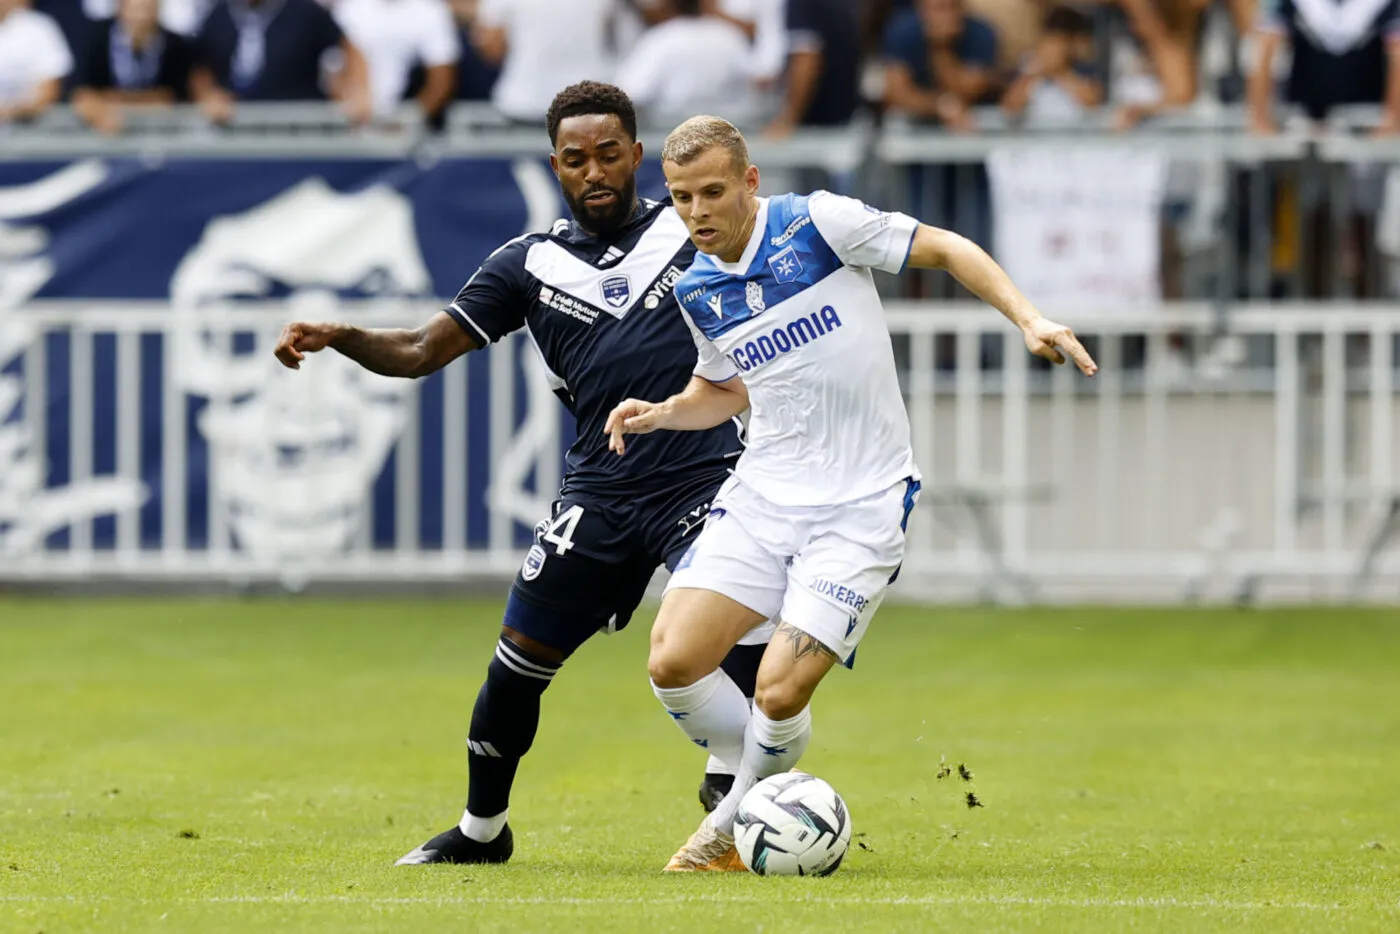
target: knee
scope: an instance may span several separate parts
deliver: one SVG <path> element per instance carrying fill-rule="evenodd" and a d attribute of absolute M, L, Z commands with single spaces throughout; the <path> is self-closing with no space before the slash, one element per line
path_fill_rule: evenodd
<path fill-rule="evenodd" d="M 648 671 L 652 682 L 657 688 L 670 689 L 688 687 L 709 674 L 702 661 L 689 657 L 674 646 L 662 642 L 652 645 L 648 661 Z"/>
<path fill-rule="evenodd" d="M 681 688 L 690 686 L 717 669 L 727 653 L 742 635 L 757 623 L 749 618 L 758 614 L 721 595 L 707 591 L 682 589 L 668 593 L 652 629 L 648 670 L 653 682 L 660 688 Z"/>
<path fill-rule="evenodd" d="M 778 721 L 787 720 L 800 714 L 810 701 L 811 691 L 791 679 L 766 680 L 760 675 L 754 698 L 754 704 L 768 719 Z"/>

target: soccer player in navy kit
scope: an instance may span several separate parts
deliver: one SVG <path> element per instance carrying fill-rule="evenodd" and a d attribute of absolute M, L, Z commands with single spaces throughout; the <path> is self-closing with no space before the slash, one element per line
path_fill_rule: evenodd
<path fill-rule="evenodd" d="M 287 367 L 298 368 L 305 354 L 330 347 L 375 373 L 416 379 L 523 326 L 537 347 L 556 393 L 577 419 L 578 440 L 569 451 L 563 484 L 552 514 L 536 528 L 536 539 L 510 591 L 500 638 L 473 711 L 468 741 L 470 778 L 467 808 L 460 823 L 405 855 L 398 863 L 496 863 L 508 861 L 514 844 L 506 813 L 516 768 L 535 737 L 542 694 L 569 655 L 595 633 L 626 627 L 658 564 L 673 569 L 699 533 L 713 496 L 742 450 L 739 424 L 729 422 L 704 432 L 663 432 L 633 443 L 625 460 L 611 456 L 603 427 L 610 409 L 626 398 L 664 398 L 686 388 L 696 364 L 696 347 L 671 290 L 696 254 L 684 224 L 668 203 L 637 198 L 635 176 L 642 157 L 632 103 L 617 87 L 585 81 L 559 93 L 547 116 L 552 165 L 574 220 L 559 220 L 550 231 L 512 239 L 488 257 L 447 308 L 418 330 L 366 330 L 333 323 L 293 323 L 284 328 L 275 353 Z M 751 698 L 757 664 L 771 627 L 760 627 L 728 658 L 726 668 Z M 707 808 L 724 796 L 733 780 L 713 758 L 700 795 Z"/>

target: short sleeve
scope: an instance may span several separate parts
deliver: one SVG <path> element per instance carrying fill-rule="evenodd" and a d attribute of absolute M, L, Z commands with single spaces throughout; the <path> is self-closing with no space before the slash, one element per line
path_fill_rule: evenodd
<path fill-rule="evenodd" d="M 968 17 L 965 22 L 965 28 L 959 50 L 959 56 L 964 64 L 988 68 L 996 67 L 998 51 L 998 39 L 995 29 L 985 21 L 974 17 Z"/>
<path fill-rule="evenodd" d="M 886 60 L 906 65 L 915 74 L 921 73 L 926 67 L 927 54 L 924 37 L 916 17 L 906 11 L 896 14 L 890 21 L 885 32 L 882 47 L 882 55 Z"/>
<path fill-rule="evenodd" d="M 789 48 L 793 52 L 820 52 L 824 46 L 824 39 L 821 28 L 820 17 L 809 0 L 789 0 L 786 15 L 786 29 Z"/>
<path fill-rule="evenodd" d="M 483 346 L 495 342 L 524 325 L 529 304 L 530 278 L 525 271 L 525 258 L 530 244 L 522 238 L 508 242 L 488 257 L 462 288 L 445 310 L 463 329 Z"/>
<path fill-rule="evenodd" d="M 425 15 L 418 52 L 422 63 L 426 67 L 435 67 L 452 64 L 458 61 L 460 54 L 457 31 L 449 8 L 444 0 L 434 0 L 429 5 L 429 14 Z"/>
<path fill-rule="evenodd" d="M 849 266 L 879 269 L 891 273 L 901 272 L 906 264 L 919 223 L 916 219 L 898 212 L 883 212 L 856 199 L 819 191 L 810 196 L 808 207 L 813 222 L 821 236 L 843 262 Z"/>
<path fill-rule="evenodd" d="M 73 58 L 62 32 L 54 20 L 46 15 L 36 13 L 33 32 L 34 46 L 32 50 L 35 67 L 33 78 L 38 81 L 45 81 L 64 78 L 72 72 L 74 65 Z"/>
<path fill-rule="evenodd" d="M 738 376 L 739 372 L 732 362 L 721 353 L 716 346 L 703 335 L 691 319 L 689 313 L 683 311 L 682 316 L 693 337 L 697 350 L 697 362 L 693 374 L 713 383 L 723 383 Z"/>

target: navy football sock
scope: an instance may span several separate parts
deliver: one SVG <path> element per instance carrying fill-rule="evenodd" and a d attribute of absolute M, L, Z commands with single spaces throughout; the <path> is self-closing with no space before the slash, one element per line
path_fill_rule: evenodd
<path fill-rule="evenodd" d="M 503 636 L 499 641 L 485 681 L 476 700 L 469 733 L 469 787 L 466 824 L 473 818 L 487 822 L 482 836 L 494 836 L 505 819 L 495 822 L 488 820 L 505 814 L 519 761 L 532 745 L 538 727 L 541 697 L 562 665 L 535 656 Z"/>

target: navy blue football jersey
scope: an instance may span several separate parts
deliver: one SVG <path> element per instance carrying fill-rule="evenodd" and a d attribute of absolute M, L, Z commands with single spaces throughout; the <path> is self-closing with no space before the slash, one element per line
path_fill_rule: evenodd
<path fill-rule="evenodd" d="M 672 292 L 696 252 L 670 203 L 643 199 L 626 227 L 607 237 L 594 237 L 569 220 L 559 220 L 549 233 L 529 234 L 508 242 L 487 258 L 446 309 L 462 328 L 485 345 L 525 326 L 545 365 L 553 389 L 577 420 L 578 439 L 567 454 L 563 491 L 615 496 L 663 488 L 696 476 L 721 473 L 732 466 L 742 449 L 737 422 L 698 432 L 663 431 L 629 439 L 625 457 L 609 452 L 603 429 L 609 412 L 627 397 L 657 402 L 683 390 L 692 377 L 697 358 L 696 345 Z"/>

